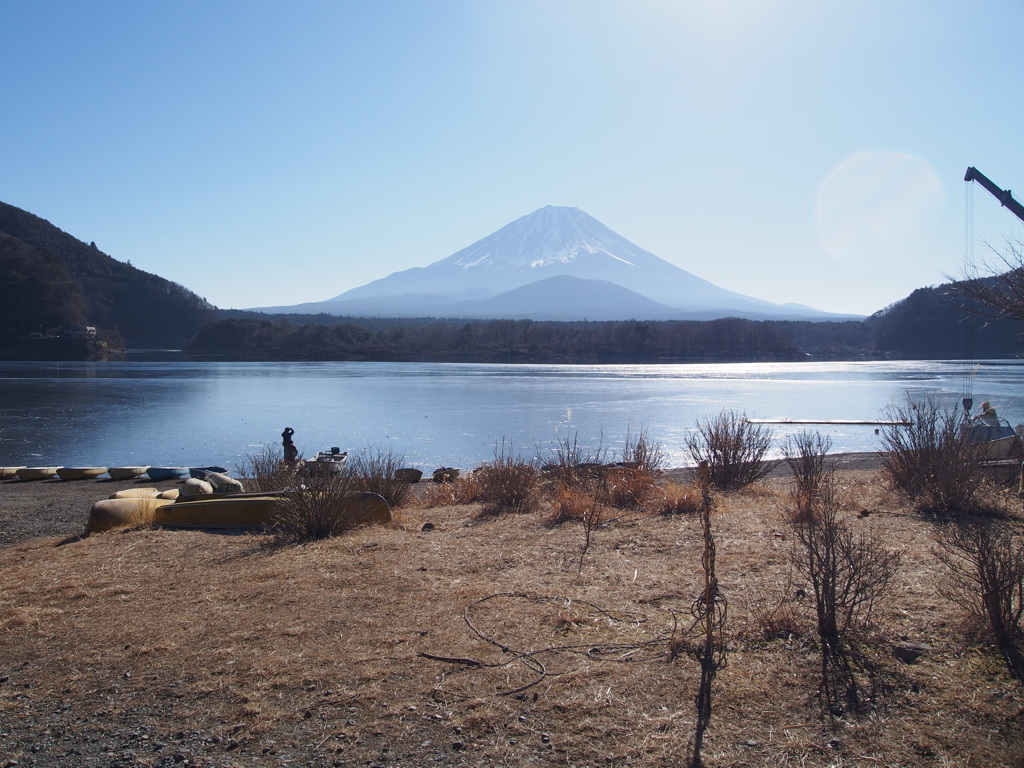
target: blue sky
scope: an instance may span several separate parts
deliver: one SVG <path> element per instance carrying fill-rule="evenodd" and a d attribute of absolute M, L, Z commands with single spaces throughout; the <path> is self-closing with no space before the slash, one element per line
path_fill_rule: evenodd
<path fill-rule="evenodd" d="M 389 273 L 441 259 L 545 204 L 577 206 L 654 254 L 721 286 L 772 301 L 803 303 L 831 311 L 869 313 L 962 269 L 966 245 L 964 170 L 973 164 L 1002 186 L 1024 190 L 1020 42 L 1024 27 L 1024 3 L 927 0 L 294 0 L 288 1 L 9 0 L 4 2 L 0 76 L 5 107 L 0 126 L 0 200 L 30 211 L 117 258 L 181 283 L 224 308 L 324 300 Z M 973 202 L 975 240 L 997 246 L 1021 233 L 1021 224 L 978 187 Z"/>

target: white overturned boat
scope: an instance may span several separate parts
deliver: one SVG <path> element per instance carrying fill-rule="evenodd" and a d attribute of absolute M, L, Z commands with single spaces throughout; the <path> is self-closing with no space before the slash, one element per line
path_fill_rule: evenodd
<path fill-rule="evenodd" d="M 23 481 L 34 481 L 48 479 L 55 477 L 57 473 L 58 467 L 24 467 L 16 470 L 16 474 L 19 479 Z"/>
<path fill-rule="evenodd" d="M 108 473 L 108 467 L 61 467 L 57 469 L 57 475 L 63 480 L 68 481 L 88 479 L 94 479 Z"/>

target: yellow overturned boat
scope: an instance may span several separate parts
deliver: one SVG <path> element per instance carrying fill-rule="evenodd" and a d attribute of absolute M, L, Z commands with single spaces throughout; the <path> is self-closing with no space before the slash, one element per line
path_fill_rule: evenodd
<path fill-rule="evenodd" d="M 225 530 L 255 530 L 272 528 L 284 510 L 285 500 L 283 494 L 269 493 L 238 493 L 234 494 L 205 494 L 180 496 L 176 499 L 162 498 L 149 494 L 141 494 L 130 497 L 112 498 L 96 502 L 90 512 L 88 531 L 93 532 L 142 525 L 153 525 L 170 528 Z M 390 508 L 385 500 L 377 494 L 366 492 L 349 493 L 339 513 L 348 516 L 354 525 L 384 524 L 391 521 Z"/>
<path fill-rule="evenodd" d="M 162 506 L 173 504 L 174 499 L 161 499 L 154 496 L 144 497 L 136 496 L 104 499 L 95 503 L 91 508 L 87 530 L 92 534 L 113 529 L 125 528 L 152 524 L 156 510 Z"/>

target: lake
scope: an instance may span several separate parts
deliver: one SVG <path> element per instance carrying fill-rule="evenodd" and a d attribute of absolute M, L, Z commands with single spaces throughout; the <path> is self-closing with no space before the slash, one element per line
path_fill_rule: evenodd
<path fill-rule="evenodd" d="M 1016 425 L 1024 416 L 1024 364 L 1018 361 L 986 361 L 967 367 L 959 361 L 621 365 L 520 365 L 320 362 L 316 363 L 128 362 L 0 362 L 0 465 L 61 466 L 145 464 L 179 466 L 219 464 L 233 470 L 268 443 L 278 445 L 285 426 L 295 428 L 295 443 L 305 456 L 336 446 L 353 453 L 374 448 L 403 455 L 407 464 L 429 471 L 439 466 L 473 467 L 494 457 L 503 442 L 525 458 L 549 457 L 554 445 L 574 438 L 592 454 L 603 446 L 616 459 L 630 431 L 643 430 L 662 447 L 669 466 L 689 464 L 683 441 L 697 421 L 729 408 L 757 418 L 873 420 L 881 418 L 888 404 L 931 395 L 956 408 L 966 381 L 972 386 L 975 403 L 987 398 Z M 873 426 L 812 426 L 832 438 L 834 451 L 872 451 L 880 446 Z M 780 438 L 803 427 L 775 427 Z"/>

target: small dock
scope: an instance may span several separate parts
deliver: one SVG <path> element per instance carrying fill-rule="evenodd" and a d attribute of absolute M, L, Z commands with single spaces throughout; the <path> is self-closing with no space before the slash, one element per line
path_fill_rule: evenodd
<path fill-rule="evenodd" d="M 856 420 L 834 419 L 825 420 L 809 419 L 797 419 L 783 418 L 761 419 L 747 418 L 747 422 L 753 424 L 800 425 L 853 425 L 876 426 L 911 426 L 912 422 L 908 421 L 890 420 Z"/>

